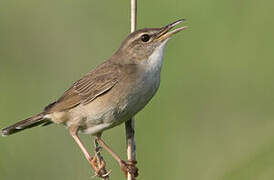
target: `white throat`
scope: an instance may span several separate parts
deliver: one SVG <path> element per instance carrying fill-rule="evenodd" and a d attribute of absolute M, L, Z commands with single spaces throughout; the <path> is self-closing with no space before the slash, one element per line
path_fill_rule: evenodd
<path fill-rule="evenodd" d="M 163 62 L 164 52 L 168 39 L 164 41 L 161 45 L 157 47 L 154 51 L 149 57 L 146 63 L 146 67 L 148 68 L 145 68 L 149 71 L 155 71 L 153 72 L 160 70 L 161 70 L 162 62 Z"/>

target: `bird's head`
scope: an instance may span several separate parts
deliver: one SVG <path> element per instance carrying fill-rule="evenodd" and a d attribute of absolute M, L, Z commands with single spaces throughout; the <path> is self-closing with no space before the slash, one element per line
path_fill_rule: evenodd
<path fill-rule="evenodd" d="M 117 52 L 116 51 L 116 55 L 127 57 L 126 60 L 130 62 L 127 63 L 130 63 L 132 61 L 136 62 L 145 60 L 149 58 L 155 51 L 163 51 L 165 45 L 170 38 L 175 34 L 187 28 L 185 27 L 187 26 L 180 27 L 171 31 L 172 28 L 181 23 L 185 21 L 184 19 L 181 19 L 174 22 L 163 27 L 157 28 L 146 28 L 138 30 L 128 35 L 128 36 L 123 42 L 121 46 Z"/>

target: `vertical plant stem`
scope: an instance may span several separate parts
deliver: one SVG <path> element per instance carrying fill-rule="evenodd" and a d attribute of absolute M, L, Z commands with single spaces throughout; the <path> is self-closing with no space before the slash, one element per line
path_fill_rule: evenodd
<path fill-rule="evenodd" d="M 101 151 L 101 147 L 100 147 L 98 142 L 96 138 L 94 138 L 95 154 L 96 157 L 97 155 L 97 164 L 100 166 L 103 162 L 104 161 L 103 157 L 100 152 Z M 102 174 L 107 176 L 102 177 L 102 179 L 106 180 L 110 180 L 109 175 L 107 174 L 109 174 L 105 168 L 104 167 L 101 171 Z"/>
<path fill-rule="evenodd" d="M 136 159 L 136 147 L 134 135 L 135 133 L 134 127 L 135 123 L 134 117 L 132 118 L 125 123 L 126 131 L 127 150 L 127 154 L 129 162 L 130 161 L 135 161 Z M 135 179 L 129 172 L 127 178 L 129 180 L 135 180 Z"/>
<path fill-rule="evenodd" d="M 137 16 L 137 0 L 131 0 L 131 20 L 130 18 L 131 22 L 131 32 L 134 32 L 136 30 Z"/>
<path fill-rule="evenodd" d="M 136 147 L 134 135 L 135 132 L 134 129 L 135 122 L 134 117 L 125 123 L 126 127 L 126 132 L 127 150 L 127 156 L 128 160 L 132 161 L 133 159 L 135 162 L 136 158 Z M 131 2 L 131 11 L 130 22 L 131 26 L 130 31 L 133 32 L 136 30 L 137 14 L 137 0 L 130 0 Z M 134 177 L 130 176 L 132 175 L 128 173 L 127 179 L 130 180 L 134 180 Z"/>
<path fill-rule="evenodd" d="M 134 126 L 135 128 L 135 122 L 134 117 L 133 117 L 125 123 L 126 133 L 127 150 L 127 154 L 128 160 L 132 161 L 133 159 L 135 162 L 136 158 L 136 147 L 134 135 L 135 133 Z M 131 19 L 130 17 L 131 23 L 131 32 L 133 32 L 136 30 L 137 14 L 137 0 L 131 0 Z M 135 178 L 130 175 L 132 174 L 128 173 L 128 177 L 127 180 L 134 180 Z"/>

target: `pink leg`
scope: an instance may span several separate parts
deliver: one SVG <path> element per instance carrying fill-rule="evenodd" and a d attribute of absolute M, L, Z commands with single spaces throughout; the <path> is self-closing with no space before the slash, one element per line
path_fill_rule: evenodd
<path fill-rule="evenodd" d="M 105 167 L 105 163 L 104 160 L 99 168 L 97 164 L 97 160 L 96 156 L 92 157 L 89 153 L 84 145 L 78 136 L 78 127 L 74 126 L 71 126 L 69 129 L 69 131 L 71 135 L 74 139 L 82 151 L 85 157 L 91 166 L 95 171 L 97 176 L 101 177 L 105 176 L 101 173 L 101 170 Z"/>
<path fill-rule="evenodd" d="M 97 135 L 97 139 L 98 141 L 101 145 L 103 147 L 117 160 L 122 170 L 125 173 L 126 177 L 128 173 L 132 174 L 133 177 L 137 177 L 138 175 L 138 168 L 135 166 L 137 162 L 135 161 L 128 161 L 126 162 L 124 161 L 113 151 L 112 150 L 101 138 L 101 135 Z"/>

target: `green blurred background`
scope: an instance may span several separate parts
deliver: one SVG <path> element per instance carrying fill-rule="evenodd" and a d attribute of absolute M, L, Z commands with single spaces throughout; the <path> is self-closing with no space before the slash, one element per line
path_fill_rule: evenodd
<path fill-rule="evenodd" d="M 186 18 L 189 29 L 177 35 L 167 45 L 163 67 L 161 86 L 155 97 L 144 110 L 137 115 L 136 132 L 138 166 L 140 170 L 140 179 L 147 180 L 157 179 L 216 180 L 274 180 L 274 66 L 273 35 L 274 29 L 273 16 L 274 1 L 266 0 L 234 0 L 230 1 L 210 0 L 163 0 L 151 1 L 139 0 L 138 9 L 138 28 L 163 26 L 180 18 Z M 111 56 L 129 32 L 129 15 L 130 1 L 56 0 L 0 0 L 0 124 L 1 128 L 39 112 L 46 105 L 55 100 L 75 81 L 104 60 Z M 58 179 L 70 180 L 91 179 L 93 173 L 79 149 L 64 127 L 54 125 L 42 128 L 35 128 L 13 136 L 0 138 L 0 180 L 39 180 Z M 104 138 L 119 155 L 126 158 L 124 125 L 104 132 Z M 107 168 L 112 169 L 111 179 L 125 179 L 117 164 L 104 150 L 103 154 L 107 162 Z M 91 136 L 80 135 L 92 152 Z"/>

